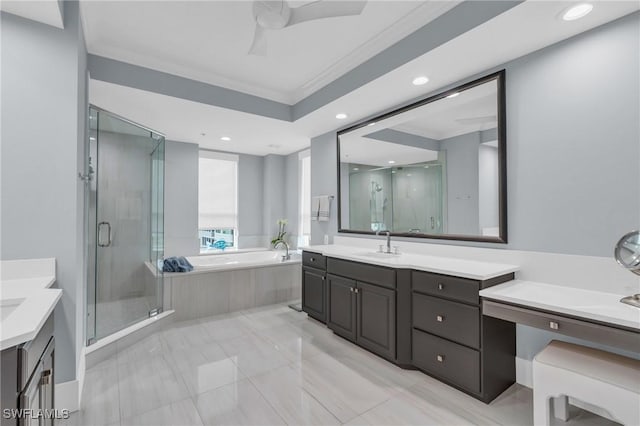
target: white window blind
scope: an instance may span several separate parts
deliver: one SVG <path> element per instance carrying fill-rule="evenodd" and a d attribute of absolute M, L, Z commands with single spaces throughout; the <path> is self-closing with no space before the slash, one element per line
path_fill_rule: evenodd
<path fill-rule="evenodd" d="M 299 156 L 300 172 L 300 221 L 299 228 L 301 236 L 310 236 L 311 230 L 311 171 L 310 152 L 308 151 L 301 152 Z"/>
<path fill-rule="evenodd" d="M 199 166 L 199 185 L 198 189 L 199 209 L 199 229 L 237 228 L 237 172 L 238 156 L 208 151 L 200 151 Z"/>

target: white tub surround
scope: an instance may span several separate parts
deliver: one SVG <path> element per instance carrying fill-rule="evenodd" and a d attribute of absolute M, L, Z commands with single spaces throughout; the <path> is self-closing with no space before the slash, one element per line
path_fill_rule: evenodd
<path fill-rule="evenodd" d="M 0 350 L 8 348 L 32 340 L 37 334 L 54 309 L 62 294 L 62 290 L 49 288 L 55 283 L 56 275 L 55 258 L 48 259 L 37 259 L 0 261 Z"/>
<path fill-rule="evenodd" d="M 194 267 L 194 271 L 183 273 L 164 273 L 164 297 L 163 310 L 175 310 L 175 320 L 187 320 L 217 315 L 283 302 L 300 299 L 301 295 L 301 255 L 291 252 L 291 259 L 283 262 L 282 257 L 285 251 L 261 251 L 218 254 L 187 257 Z"/>
<path fill-rule="evenodd" d="M 335 245 L 318 245 L 306 247 L 303 250 L 321 254 L 325 256 L 395 268 L 411 269 L 478 280 L 482 281 L 518 271 L 520 266 L 514 265 L 446 257 L 415 253 L 388 254 L 375 252 L 375 244 L 370 244 L 371 249 L 367 250 L 357 246 L 343 245 L 333 244 Z"/>
<path fill-rule="evenodd" d="M 517 280 L 495 286 L 480 291 L 480 296 L 484 299 L 503 302 L 581 318 L 588 320 L 640 330 L 640 309 L 620 302 L 625 295 L 569 287 L 536 282 Z"/>

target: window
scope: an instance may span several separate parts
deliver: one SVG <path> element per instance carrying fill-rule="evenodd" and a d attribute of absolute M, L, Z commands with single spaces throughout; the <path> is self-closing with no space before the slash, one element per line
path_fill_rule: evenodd
<path fill-rule="evenodd" d="M 199 159 L 199 183 L 198 192 L 199 212 L 198 225 L 201 252 L 217 248 L 232 247 L 237 247 L 237 172 L 238 156 L 234 155 L 202 150 Z"/>
<path fill-rule="evenodd" d="M 310 241 L 311 223 L 311 177 L 310 150 L 299 152 L 299 180 L 300 184 L 299 189 L 300 206 L 299 207 L 299 226 L 298 247 L 309 245 Z"/>

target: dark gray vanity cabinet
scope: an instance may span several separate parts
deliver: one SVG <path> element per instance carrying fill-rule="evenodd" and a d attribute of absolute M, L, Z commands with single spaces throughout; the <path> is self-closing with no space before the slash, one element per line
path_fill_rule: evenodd
<path fill-rule="evenodd" d="M 464 391 L 485 402 L 489 402 L 515 382 L 515 324 L 483 316 L 479 295 L 481 289 L 513 279 L 513 273 L 484 281 L 480 281 L 419 271 L 412 271 L 412 364 L 431 375 Z"/>
<path fill-rule="evenodd" d="M 34 416 L 41 410 L 51 410 L 41 418 L 29 417 L 16 418 L 3 415 L 0 424 L 3 426 L 42 425 L 54 425 L 54 420 L 50 414 L 54 407 L 54 357 L 55 341 L 53 335 L 53 315 L 51 315 L 33 340 L 2 350 L 0 358 L 2 375 L 0 396 L 2 409 L 31 410 Z"/>
<path fill-rule="evenodd" d="M 396 361 L 396 271 L 392 269 L 378 266 L 332 258 L 327 258 L 328 299 L 328 319 L 327 324 L 334 332 L 379 355 L 392 361 Z"/>
<path fill-rule="evenodd" d="M 302 310 L 315 319 L 324 323 L 327 323 L 327 298 L 326 263 L 326 258 L 320 254 L 304 251 L 303 255 L 302 280 Z"/>
<path fill-rule="evenodd" d="M 356 281 L 349 279 L 329 274 L 327 277 L 328 283 L 328 311 L 327 326 L 337 334 L 352 341 L 357 341 L 357 314 L 356 297 L 357 285 Z"/>
<path fill-rule="evenodd" d="M 357 327 L 356 340 L 358 344 L 381 356 L 392 360 L 396 359 L 396 291 L 378 286 L 357 281 L 356 305 Z"/>
<path fill-rule="evenodd" d="M 482 281 L 409 269 L 393 268 L 329 257 L 305 251 L 303 255 L 303 310 L 315 319 L 325 318 L 327 326 L 336 334 L 404 368 L 416 368 L 485 402 L 489 402 L 515 382 L 515 324 L 483 315 L 479 290 L 514 279 L 513 273 Z"/>

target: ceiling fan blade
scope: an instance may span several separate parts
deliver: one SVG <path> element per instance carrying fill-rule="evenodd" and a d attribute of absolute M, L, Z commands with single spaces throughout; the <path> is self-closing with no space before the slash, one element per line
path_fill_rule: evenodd
<path fill-rule="evenodd" d="M 253 40 L 250 48 L 248 54 L 252 55 L 261 56 L 266 56 L 267 50 L 267 40 L 265 30 L 261 26 L 256 23 L 255 31 Z"/>
<path fill-rule="evenodd" d="M 367 2 L 366 0 L 356 1 L 335 1 L 320 0 L 295 8 L 291 8 L 291 16 L 288 22 L 287 26 L 295 25 L 302 22 L 319 19 L 334 17 L 359 15 L 364 8 Z"/>

